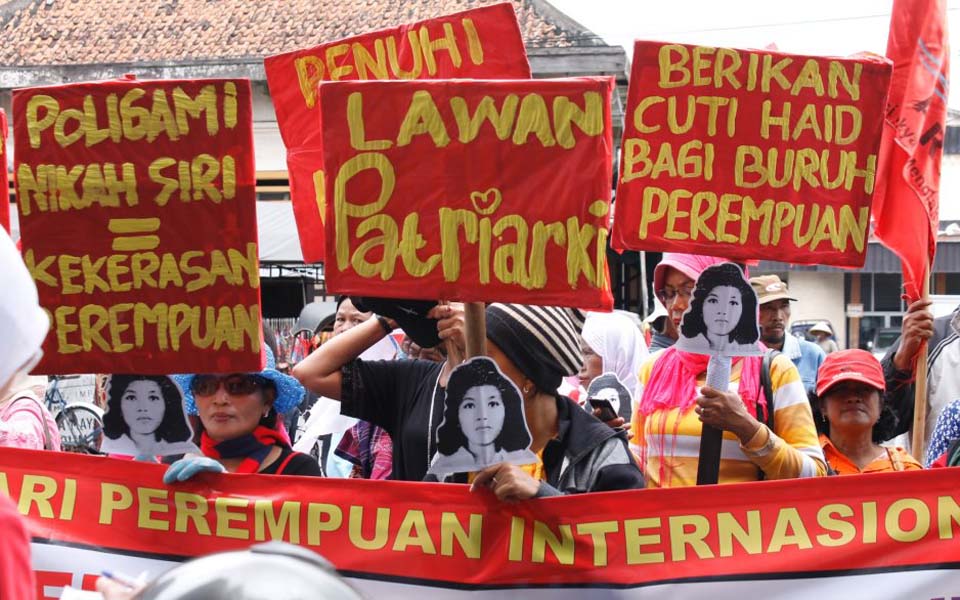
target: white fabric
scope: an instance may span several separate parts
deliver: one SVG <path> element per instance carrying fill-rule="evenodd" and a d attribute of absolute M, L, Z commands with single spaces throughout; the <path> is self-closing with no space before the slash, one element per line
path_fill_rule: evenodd
<path fill-rule="evenodd" d="M 615 312 L 609 313 L 592 312 L 587 314 L 582 334 L 583 339 L 592 350 L 601 357 L 603 364 L 603 372 L 613 372 L 627 386 L 633 398 L 638 400 L 637 387 L 639 383 L 638 377 L 642 363 L 646 360 L 649 352 L 640 329 L 626 316 Z"/>
<path fill-rule="evenodd" d="M 0 389 L 10 382 L 14 375 L 37 354 L 49 328 L 49 319 L 39 305 L 36 286 L 18 251 L 9 236 L 0 228 L 0 281 L 3 285 L 3 291 L 0 295 L 0 329 L 5 337 L 0 344 Z"/>

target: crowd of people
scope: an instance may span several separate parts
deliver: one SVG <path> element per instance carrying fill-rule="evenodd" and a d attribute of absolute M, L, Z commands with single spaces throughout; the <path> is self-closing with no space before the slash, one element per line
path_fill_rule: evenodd
<path fill-rule="evenodd" d="M 493 303 L 486 307 L 486 351 L 509 386 L 497 384 L 495 374 L 476 367 L 481 384 L 459 382 L 456 367 L 466 359 L 466 329 L 463 304 L 442 302 L 391 312 L 389 302 L 340 299 L 332 334 L 288 374 L 277 370 L 268 334 L 265 341 L 266 368 L 254 373 L 172 375 L 191 419 L 199 452 L 172 460 L 162 480 L 172 487 L 203 472 L 460 482 L 509 502 L 567 494 L 695 485 L 704 425 L 722 430 L 718 483 L 899 471 L 960 463 L 960 390 L 952 369 L 960 359 L 957 317 L 933 320 L 927 301 L 913 303 L 904 317 L 902 337 L 882 362 L 861 349 L 837 350 L 834 340 L 806 341 L 790 334 L 791 303 L 797 300 L 777 275 L 754 276 L 727 295 L 730 307 L 718 307 L 714 291 L 721 284 L 700 275 L 723 258 L 666 253 L 654 273 L 654 289 L 663 314 L 646 337 L 640 323 L 622 313 L 587 313 L 569 308 Z M 0 445 L 58 451 L 59 433 L 42 401 L 42 380 L 29 376 L 49 327 L 32 279 L 8 236 L 0 235 L 0 255 L 7 289 L 0 302 L 0 326 L 7 333 L 0 362 Z M 674 343 L 685 328 L 712 345 L 746 345 L 739 328 L 759 330 L 762 353 L 733 358 L 728 387 L 706 385 L 709 357 L 682 350 Z M 488 451 L 504 460 L 478 470 L 438 478 L 430 472 L 436 456 L 471 455 L 525 418 L 526 447 L 536 459 L 522 466 L 506 459 L 519 450 L 498 442 Z M 930 345 L 928 447 L 906 451 L 887 442 L 908 429 L 912 423 L 914 362 L 923 343 Z M 114 382 L 117 405 L 144 412 L 138 419 L 164 421 L 171 397 L 158 377 L 120 376 Z M 27 563 L 23 556 L 24 531 L 7 499 L 0 499 L 4 567 Z M 453 429 L 475 409 L 480 387 L 496 393 L 490 407 L 498 428 L 487 437 Z M 683 318 L 690 310 L 730 311 L 731 331 L 718 335 Z M 391 358 L 369 359 L 365 353 L 399 330 L 406 334 Z M 25 578 L 3 577 L 2 597 L 27 597 L 8 586 Z M 129 419 L 122 430 L 130 439 L 144 436 Z M 468 399 L 447 406 L 447 394 Z M 150 452 L 136 459 L 155 461 Z M 164 441 L 152 432 L 148 441 Z M 316 416 L 332 412 L 338 419 Z"/>

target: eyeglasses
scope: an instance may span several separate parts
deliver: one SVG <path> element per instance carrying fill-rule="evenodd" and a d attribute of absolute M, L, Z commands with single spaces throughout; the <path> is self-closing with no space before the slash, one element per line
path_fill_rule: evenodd
<path fill-rule="evenodd" d="M 228 375 L 195 375 L 191 383 L 190 388 L 194 395 L 205 396 L 210 396 L 216 393 L 222 383 L 227 393 L 231 395 L 248 395 L 253 393 L 257 390 L 272 385 L 271 381 L 259 375 L 237 373 Z"/>
<path fill-rule="evenodd" d="M 665 305 L 667 305 L 675 301 L 678 295 L 686 299 L 690 298 L 693 292 L 693 287 L 687 287 L 678 289 L 670 288 L 664 288 L 656 291 L 655 293 L 658 299 Z"/>

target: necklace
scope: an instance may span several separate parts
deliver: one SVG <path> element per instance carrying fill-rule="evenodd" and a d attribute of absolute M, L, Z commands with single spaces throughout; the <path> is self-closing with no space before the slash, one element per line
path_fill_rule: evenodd
<path fill-rule="evenodd" d="M 444 362 L 439 372 L 431 395 L 428 419 L 426 453 L 426 465 L 428 472 L 430 467 L 432 458 L 431 449 L 432 430 L 433 416 L 436 395 L 439 388 L 439 381 L 442 376 L 443 370 L 445 368 L 446 362 Z"/>

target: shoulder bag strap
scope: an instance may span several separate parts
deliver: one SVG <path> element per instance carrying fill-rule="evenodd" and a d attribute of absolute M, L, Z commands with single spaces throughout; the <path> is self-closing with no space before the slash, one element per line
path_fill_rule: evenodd
<path fill-rule="evenodd" d="M 764 397 L 766 401 L 766 409 L 763 415 L 763 421 L 772 432 L 774 423 L 773 414 L 773 399 L 774 395 L 772 383 L 771 370 L 773 361 L 780 352 L 776 350 L 770 349 L 764 353 L 761 366 L 760 377 L 760 382 Z M 758 417 L 760 414 L 760 407 L 758 402 L 757 411 Z"/>

